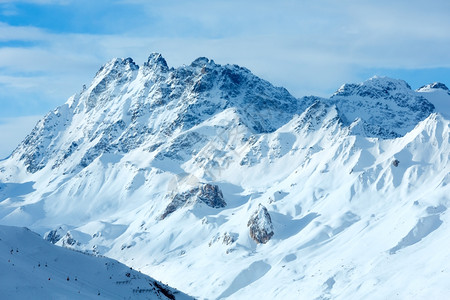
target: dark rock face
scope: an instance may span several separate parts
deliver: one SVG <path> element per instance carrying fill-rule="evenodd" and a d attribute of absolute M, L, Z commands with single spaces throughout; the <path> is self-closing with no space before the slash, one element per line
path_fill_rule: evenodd
<path fill-rule="evenodd" d="M 56 244 L 61 238 L 60 234 L 59 236 L 58 230 L 50 230 L 44 237 L 44 239 L 52 243 L 52 244 Z"/>
<path fill-rule="evenodd" d="M 47 114 L 42 120 L 40 120 L 32 131 L 16 149 L 14 150 L 13 155 L 18 155 L 23 162 L 28 172 L 34 173 L 45 167 L 50 156 L 55 154 L 54 151 L 49 149 L 52 139 L 60 133 L 70 121 L 62 116 L 67 116 L 68 109 L 66 104 Z"/>
<path fill-rule="evenodd" d="M 380 78 L 374 77 L 365 82 L 361 84 L 345 84 L 332 96 L 356 96 L 373 98 L 375 99 L 388 97 L 394 93 L 398 91 L 411 90 L 411 88 L 405 81 L 385 78 Z"/>
<path fill-rule="evenodd" d="M 228 108 L 234 107 L 237 114 L 242 115 L 241 122 L 257 133 L 272 132 L 289 121 L 294 115 L 300 113 L 306 108 L 306 104 L 292 96 L 286 89 L 273 86 L 268 82 L 257 77 L 247 69 L 234 65 L 220 65 L 207 58 L 200 57 L 190 65 L 171 69 L 160 53 L 152 53 L 143 66 L 139 66 L 130 58 L 112 60 L 100 68 L 91 84 L 65 104 L 46 115 L 14 152 L 13 157 L 25 165 L 29 173 L 35 173 L 49 165 L 55 170 L 72 159 L 77 160 L 77 166 L 81 169 L 90 165 L 93 161 L 104 153 L 124 154 L 151 140 L 154 145 L 164 142 L 178 130 L 187 130 L 197 125 Z M 173 118 L 159 118 L 161 114 L 170 110 Z M 77 137 L 69 132 L 81 131 L 85 133 L 82 137 Z M 81 123 L 77 118 L 87 120 Z"/>
<path fill-rule="evenodd" d="M 248 222 L 247 225 L 249 228 L 249 232 L 251 237 L 255 242 L 264 244 L 268 242 L 274 234 L 273 227 L 270 215 L 267 210 L 263 205 L 259 204 L 258 209 L 253 213 Z"/>
<path fill-rule="evenodd" d="M 162 56 L 161 54 L 157 53 L 151 53 L 148 58 L 148 61 L 143 65 L 146 67 L 154 68 L 158 69 L 162 72 L 166 72 L 170 69 L 169 68 L 166 61 Z"/>
<path fill-rule="evenodd" d="M 431 84 L 431 88 L 438 89 L 442 89 L 448 91 L 449 91 L 448 87 L 445 84 L 438 82 Z"/>
<path fill-rule="evenodd" d="M 225 245 L 230 245 L 234 243 L 237 239 L 237 234 L 233 233 L 225 232 L 223 235 L 222 239 L 222 243 Z"/>
<path fill-rule="evenodd" d="M 62 239 L 62 245 L 66 247 L 77 245 L 81 245 L 82 244 L 75 239 L 73 237 L 70 233 L 71 232 L 67 232 L 65 236 Z"/>
<path fill-rule="evenodd" d="M 359 119 L 363 128 L 363 134 L 368 137 L 389 138 L 396 138 L 404 135 L 415 127 L 416 124 L 429 116 L 435 109 L 434 105 L 425 98 L 411 90 L 410 86 L 402 80 L 375 77 L 359 84 L 345 84 L 330 98 L 329 102 L 336 105 L 340 116 L 346 126 Z"/>
<path fill-rule="evenodd" d="M 166 218 L 170 214 L 182 207 L 189 204 L 194 204 L 200 201 L 201 202 L 213 208 L 221 208 L 226 206 L 226 203 L 224 199 L 221 191 L 217 185 L 206 184 L 202 184 L 202 185 L 195 187 L 188 191 L 181 193 L 176 194 L 173 196 L 171 201 L 161 216 L 161 220 Z"/>
<path fill-rule="evenodd" d="M 213 208 L 221 208 L 226 206 L 226 203 L 223 198 L 223 194 L 222 193 L 217 185 L 205 184 L 199 187 L 199 191 L 197 193 L 197 198 L 204 203 Z"/>
<path fill-rule="evenodd" d="M 66 229 L 65 226 L 61 226 L 45 233 L 44 236 L 44 240 L 51 242 L 53 244 L 55 244 L 62 239 L 66 237 L 66 233 L 70 236 L 67 231 L 67 227 Z"/>
<path fill-rule="evenodd" d="M 314 97 L 294 98 L 285 88 L 277 87 L 251 73 L 248 69 L 233 65 L 220 65 L 205 57 L 198 58 L 190 65 L 171 69 L 160 53 L 152 53 L 141 68 L 131 58 L 111 60 L 100 69 L 91 84 L 64 104 L 46 115 L 13 153 L 11 157 L 24 165 L 29 173 L 35 173 L 48 166 L 54 169 L 65 168 L 75 172 L 87 167 L 104 153 L 125 154 L 145 144 L 150 152 L 157 151 L 156 157 L 180 160 L 190 159 L 194 146 L 200 148 L 200 143 L 208 142 L 208 138 L 192 134 L 187 131 L 225 110 L 232 108 L 240 123 L 256 134 L 273 132 L 288 122 L 295 116 L 309 110 L 313 113 L 319 109 L 326 115 L 327 110 L 336 108 L 343 126 L 349 126 L 356 122 L 360 122 L 358 134 L 386 139 L 402 136 L 434 111 L 434 107 L 428 100 L 412 90 L 405 81 L 386 78 L 373 78 L 361 84 L 345 84 L 329 99 Z M 443 83 L 432 83 L 429 88 L 449 90 Z M 308 119 L 313 130 L 320 122 L 320 115 L 316 121 Z M 172 138 L 171 146 L 163 146 Z M 171 118 L 160 118 L 164 113 Z M 82 136 L 76 135 L 79 131 L 84 132 Z"/>

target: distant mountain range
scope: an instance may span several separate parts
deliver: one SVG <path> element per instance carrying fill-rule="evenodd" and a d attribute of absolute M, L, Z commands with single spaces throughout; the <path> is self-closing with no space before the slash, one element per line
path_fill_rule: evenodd
<path fill-rule="evenodd" d="M 153 53 L 141 67 L 130 59 L 113 59 L 100 69 L 91 84 L 44 117 L 8 159 L 0 162 L 0 224 L 26 226 L 42 235 L 51 243 L 91 254 L 111 257 L 199 299 L 378 299 L 444 297 L 449 294 L 450 264 L 445 246 L 449 233 L 450 177 L 449 146 L 450 92 L 443 83 L 428 84 L 414 92 L 405 81 L 377 76 L 358 84 L 345 84 L 329 98 L 310 96 L 296 99 L 285 88 L 277 87 L 236 65 L 219 65 L 206 58 L 199 58 L 187 66 L 171 69 L 160 54 Z"/>

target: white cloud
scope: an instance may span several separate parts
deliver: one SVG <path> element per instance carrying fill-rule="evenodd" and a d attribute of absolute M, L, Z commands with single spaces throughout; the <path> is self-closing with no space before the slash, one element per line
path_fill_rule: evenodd
<path fill-rule="evenodd" d="M 43 41 L 51 39 L 51 35 L 47 33 L 43 30 L 35 27 L 27 26 L 12 26 L 4 22 L 0 22 L 0 41 L 6 42 L 7 41 Z"/>
<path fill-rule="evenodd" d="M 0 0 L 0 4 L 7 3 L 5 4 L 18 3 L 23 3 L 42 4 L 56 4 L 65 5 L 70 3 L 72 1 L 70 0 Z"/>
<path fill-rule="evenodd" d="M 173 1 L 121 0 L 128 5 L 136 5 L 148 15 L 139 26 L 125 27 L 124 32 L 115 34 L 56 33 L 32 26 L 14 26 L 0 22 L 0 87 L 3 95 L 0 99 L 3 109 L 12 103 L 5 95 L 11 95 L 22 102 L 13 114 L 20 116 L 29 112 L 22 109 L 28 102 L 35 108 L 40 101 L 44 111 L 65 102 L 66 98 L 81 89 L 82 84 L 88 83 L 100 66 L 113 57 L 131 57 L 139 64 L 145 61 L 150 52 L 161 52 L 171 66 L 186 65 L 199 56 L 206 56 L 221 64 L 230 63 L 247 67 L 257 75 L 279 86 L 284 86 L 296 96 L 311 95 L 327 96 L 345 82 L 358 82 L 367 78 L 361 78 L 362 70 L 379 69 L 408 69 L 450 67 L 450 20 L 448 16 L 450 1 L 431 0 L 426 2 L 416 0 L 406 1 L 333 0 L 310 1 L 236 1 L 216 2 L 197 0 L 187 2 Z M 19 2 L 39 4 L 70 4 L 70 1 L 42 0 L 4 1 L 0 0 L 0 4 L 13 4 Z M 8 128 L 22 128 L 11 119 Z M 3 123 L 0 128 L 3 135 L 10 133 Z M 115 20 L 98 18 L 103 22 L 115 22 Z"/>
<path fill-rule="evenodd" d="M 286 87 L 297 96 L 308 94 L 327 95 L 346 81 L 359 81 L 365 79 L 358 77 L 361 69 L 380 68 L 403 68 L 407 69 L 439 67 L 450 67 L 450 30 L 450 19 L 446 14 L 450 5 L 443 1 L 430 1 L 426 6 L 418 1 L 353 1 L 347 0 L 339 2 L 328 0 L 310 2 L 300 1 L 261 2 L 249 1 L 231 1 L 212 4 L 206 0 L 185 2 L 171 1 L 127 1 L 148 11 L 149 19 L 153 16 L 158 17 L 148 24 L 143 20 L 142 27 L 128 28 L 126 33 L 116 34 L 56 34 L 34 27 L 16 26 L 0 23 L 0 41 L 27 41 L 33 43 L 27 47 L 0 47 L 0 68 L 6 71 L 0 79 L 5 84 L 18 87 L 23 86 L 42 88 L 42 94 L 51 89 L 61 89 L 60 95 L 70 95 L 79 90 L 82 83 L 88 83 L 100 65 L 113 57 L 133 57 L 138 64 L 143 62 L 149 53 L 155 51 L 161 52 L 170 65 L 176 66 L 189 63 L 198 56 L 207 56 L 221 63 L 235 63 L 246 67 L 269 81 Z M 29 74 L 23 73 L 30 73 L 39 79 L 31 79 Z M 43 4 L 56 1 L 36 1 Z M 66 99 L 58 99 L 60 104 Z"/>

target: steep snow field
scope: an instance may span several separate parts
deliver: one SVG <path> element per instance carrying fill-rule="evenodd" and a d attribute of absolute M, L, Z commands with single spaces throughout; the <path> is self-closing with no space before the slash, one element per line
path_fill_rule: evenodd
<path fill-rule="evenodd" d="M 45 241 L 38 235 L 25 228 L 5 226 L 0 226 L 0 264 L 1 268 L 0 279 L 0 294 L 2 299 L 152 299 L 193 299 L 116 261 L 108 258 L 91 256 L 55 246 Z"/>
<path fill-rule="evenodd" d="M 143 66 L 138 66 L 130 59 L 114 59 L 101 68 L 91 85 L 69 99 L 67 103 L 49 113 L 8 159 L 0 162 L 0 224 L 29 227 L 57 245 L 113 258 L 195 297 L 202 299 L 416 299 L 428 297 L 443 299 L 450 293 L 449 227 L 450 185 L 449 105 L 450 95 L 444 84 L 435 83 L 414 91 L 403 80 L 375 77 L 363 83 L 343 85 L 330 99 L 315 97 L 294 98 L 288 92 L 254 76 L 249 70 L 233 65 L 220 66 L 205 58 L 199 58 L 190 65 L 172 69 L 159 54 L 152 54 Z"/>

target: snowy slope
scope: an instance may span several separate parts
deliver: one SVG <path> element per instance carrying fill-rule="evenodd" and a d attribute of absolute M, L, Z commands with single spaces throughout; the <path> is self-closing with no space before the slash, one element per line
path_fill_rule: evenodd
<path fill-rule="evenodd" d="M 102 257 L 95 257 L 58 247 L 46 242 L 38 235 L 25 228 L 5 226 L 0 226 L 0 262 L 1 266 L 0 283 L 0 294 L 2 299 L 137 299 L 193 299 L 175 290 L 114 260 Z"/>
<path fill-rule="evenodd" d="M 143 66 L 138 66 L 130 59 L 115 59 L 102 67 L 91 84 L 45 117 L 7 160 L 0 162 L 0 224 L 29 226 L 57 245 L 111 257 L 200 299 L 228 298 L 233 299 L 271 298 L 282 299 L 412 299 L 433 295 L 440 298 L 448 294 L 449 262 L 447 251 L 450 163 L 449 128 L 447 95 L 432 85 L 413 92 L 405 81 L 376 77 L 359 84 L 345 84 L 329 99 L 314 97 L 294 98 L 285 89 L 275 87 L 239 66 L 221 66 L 206 58 L 199 58 L 190 65 L 174 69 L 158 54 L 152 54 Z"/>
<path fill-rule="evenodd" d="M 425 98 L 433 104 L 440 113 L 448 119 L 450 118 L 450 92 L 447 86 L 441 83 L 436 82 L 431 84 L 426 85 L 418 89 L 417 92 L 421 93 Z"/>

